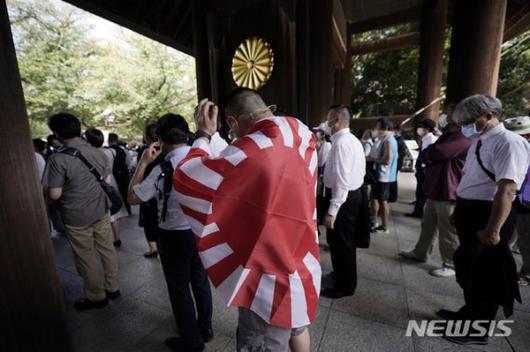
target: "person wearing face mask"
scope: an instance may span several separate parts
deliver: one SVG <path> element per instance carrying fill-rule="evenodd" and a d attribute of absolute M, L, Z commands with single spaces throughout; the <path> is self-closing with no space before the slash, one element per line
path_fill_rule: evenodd
<path fill-rule="evenodd" d="M 423 153 L 423 160 L 426 165 L 425 172 L 425 181 L 423 187 L 427 199 L 422 220 L 420 236 L 413 250 L 399 252 L 400 256 L 421 262 L 425 262 L 431 254 L 436 237 L 440 236 L 438 242 L 443 264 L 441 268 L 431 270 L 430 274 L 436 277 L 450 277 L 455 275 L 452 257 L 459 243 L 455 227 L 450 218 L 454 211 L 457 198 L 456 193 L 456 188 L 463 175 L 462 171 L 467 153 L 472 141 L 461 133 L 460 128 L 452 119 L 452 110 L 456 104 L 448 104 L 445 109 L 447 115 L 441 117 L 440 126 L 444 133 L 436 142 L 425 149 Z"/>
<path fill-rule="evenodd" d="M 521 302 L 516 265 L 508 244 L 516 223 L 516 213 L 512 205 L 517 191 L 524 181 L 530 162 L 530 145 L 525 139 L 513 132 L 507 130 L 499 120 L 502 110 L 502 105 L 499 99 L 485 95 L 474 95 L 463 100 L 456 107 L 452 117 L 460 124 L 462 133 L 467 137 L 477 137 L 468 151 L 464 168 L 464 174 L 457 188 L 457 201 L 454 218 L 460 244 L 453 256 L 457 282 L 463 289 L 465 305 L 457 311 L 441 310 L 436 313 L 445 319 L 472 320 L 494 320 L 499 306 L 503 307 L 504 315 L 508 317 L 513 314 L 514 300 Z M 487 337 L 475 336 L 476 330 L 471 329 L 467 336 L 445 336 L 446 339 L 459 344 L 487 344 Z"/>
<path fill-rule="evenodd" d="M 425 118 L 418 123 L 418 127 L 416 131 L 417 135 L 421 138 L 420 145 L 420 152 L 415 163 L 417 184 L 416 189 L 416 200 L 413 212 L 405 215 L 410 217 L 423 218 L 423 209 L 426 201 L 425 194 L 423 190 L 423 183 L 425 179 L 425 167 L 426 165 L 423 161 L 423 151 L 437 140 L 438 138 L 434 133 L 436 126 L 435 122 L 431 119 Z"/>
<path fill-rule="evenodd" d="M 225 304 L 238 308 L 237 351 L 288 351 L 309 351 L 310 343 L 308 325 L 316 318 L 321 274 L 316 224 L 316 207 L 315 194 L 317 175 L 316 136 L 297 118 L 273 115 L 274 106 L 265 104 L 258 92 L 247 88 L 237 88 L 226 97 L 223 105 L 227 124 L 236 140 L 216 157 L 211 154 L 211 139 L 218 129 L 218 106 L 207 99 L 201 100 L 196 110 L 197 132 L 189 153 L 180 163 L 173 176 L 173 185 L 178 199 L 194 233 L 201 259 L 212 282 Z"/>
<path fill-rule="evenodd" d="M 526 212 L 519 212 L 517 222 L 517 232 L 518 234 L 517 243 L 522 259 L 522 265 L 519 276 L 519 286 L 526 286 L 530 285 L 530 213 Z M 528 141 L 530 142 L 530 117 L 526 116 L 516 117 L 517 118 L 506 119 L 504 122 L 506 128 L 520 135 Z M 529 176 L 527 173 L 527 180 Z"/>
<path fill-rule="evenodd" d="M 361 216 L 360 216 L 365 199 L 362 187 L 364 181 L 366 161 L 362 145 L 358 139 L 351 133 L 349 128 L 351 119 L 349 109 L 342 105 L 331 107 L 328 113 L 328 124 L 331 128 L 332 136 L 332 147 L 324 174 L 324 184 L 327 189 L 328 199 L 327 213 L 322 223 L 327 227 L 327 239 L 329 244 L 335 282 L 333 286 L 322 290 L 322 295 L 329 298 L 337 298 L 354 295 L 357 284 L 356 251 L 355 238 L 360 235 Z"/>
<path fill-rule="evenodd" d="M 373 232 L 380 233 L 389 233 L 387 226 L 389 220 L 390 212 L 388 201 L 390 194 L 390 185 L 396 181 L 397 173 L 398 147 L 397 142 L 393 134 L 393 125 L 391 121 L 386 118 L 380 118 L 376 123 L 376 129 L 379 133 L 379 143 L 377 149 L 374 154 L 367 158 L 367 161 L 374 163 L 375 167 L 376 182 L 371 191 L 372 211 L 372 219 L 374 222 Z M 381 226 L 376 226 L 378 215 L 381 215 Z"/>

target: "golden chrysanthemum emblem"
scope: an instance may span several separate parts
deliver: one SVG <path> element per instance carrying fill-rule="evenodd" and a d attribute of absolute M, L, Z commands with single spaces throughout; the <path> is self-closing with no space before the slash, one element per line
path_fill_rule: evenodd
<path fill-rule="evenodd" d="M 261 38 L 256 37 L 252 37 L 243 41 L 236 50 L 232 62 L 232 75 L 235 82 L 239 87 L 244 87 L 256 90 L 264 86 L 271 76 L 274 65 L 274 55 L 270 44 Z"/>

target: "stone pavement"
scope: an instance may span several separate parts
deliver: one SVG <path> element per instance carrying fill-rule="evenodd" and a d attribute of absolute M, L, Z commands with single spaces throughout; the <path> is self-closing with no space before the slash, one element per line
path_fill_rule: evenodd
<path fill-rule="evenodd" d="M 509 338 L 499 337 L 491 338 L 488 346 L 458 347 L 438 337 L 405 337 L 405 330 L 410 319 L 435 319 L 433 312 L 439 308 L 456 308 L 462 305 L 461 291 L 453 278 L 441 279 L 430 276 L 428 270 L 441 264 L 438 252 L 429 264 L 416 264 L 397 257 L 398 251 L 412 249 L 419 233 L 419 220 L 406 218 L 402 215 L 412 209 L 409 204 L 413 199 L 414 180 L 412 174 L 400 174 L 400 203 L 393 205 L 391 231 L 390 235 L 373 235 L 371 248 L 358 250 L 358 265 L 359 279 L 357 293 L 352 297 L 335 300 L 321 298 L 316 322 L 311 326 L 312 351 L 393 351 L 445 351 L 530 351 L 530 287 L 522 287 L 523 305 L 517 304 L 514 316 L 513 333 Z M 76 351 L 98 352 L 103 351 L 168 351 L 163 342 L 165 338 L 173 334 L 175 329 L 165 283 L 159 261 L 144 259 L 142 253 L 147 249 L 142 229 L 137 227 L 137 216 L 122 220 L 122 246 L 118 252 L 122 298 L 113 302 L 105 309 L 85 312 L 75 312 L 72 307 L 74 301 L 83 296 L 82 282 L 76 272 L 70 248 L 64 237 L 53 237 L 58 272 L 63 289 L 67 308 L 67 323 Z M 214 291 L 214 340 L 207 345 L 207 351 L 235 351 L 236 310 L 225 307 Z M 329 272 L 331 267 L 329 252 L 321 245 L 323 273 Z"/>

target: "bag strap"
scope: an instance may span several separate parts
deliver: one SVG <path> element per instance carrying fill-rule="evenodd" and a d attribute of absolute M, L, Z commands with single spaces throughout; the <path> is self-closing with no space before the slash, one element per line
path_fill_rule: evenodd
<path fill-rule="evenodd" d="M 65 147 L 67 148 L 61 148 L 58 152 L 76 157 L 84 163 L 97 180 L 99 182 L 103 182 L 104 180 L 102 176 L 101 175 L 91 163 L 80 153 L 80 151 L 74 148 L 70 147 Z"/>
<path fill-rule="evenodd" d="M 476 157 L 479 164 L 482 169 L 492 181 L 496 182 L 495 174 L 488 170 L 484 165 L 481 158 L 480 153 L 480 149 L 482 146 L 482 141 L 479 139 L 477 143 L 476 149 L 475 152 Z"/>
<path fill-rule="evenodd" d="M 168 204 L 169 197 L 173 188 L 173 184 L 172 179 L 174 171 L 173 164 L 172 166 L 171 160 L 167 160 L 160 164 L 162 172 L 159 178 L 163 178 L 163 204 L 161 216 L 161 221 L 166 221 L 167 208 Z"/>

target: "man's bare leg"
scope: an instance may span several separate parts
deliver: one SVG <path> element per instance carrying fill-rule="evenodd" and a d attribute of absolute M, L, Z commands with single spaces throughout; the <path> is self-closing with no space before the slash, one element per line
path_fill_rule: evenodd
<path fill-rule="evenodd" d="M 310 337 L 309 330 L 310 329 L 306 328 L 305 329 L 301 334 L 291 337 L 289 344 L 292 352 L 309 352 L 310 350 Z"/>

